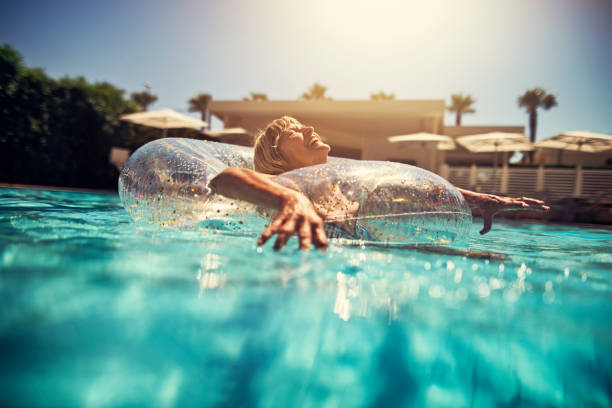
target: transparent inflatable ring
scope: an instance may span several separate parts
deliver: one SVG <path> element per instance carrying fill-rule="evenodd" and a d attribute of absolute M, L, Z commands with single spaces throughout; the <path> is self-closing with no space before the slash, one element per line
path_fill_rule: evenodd
<path fill-rule="evenodd" d="M 447 244 L 468 236 L 472 223 L 471 211 L 465 200 L 455 187 L 435 174 L 416 167 L 400 163 L 330 158 L 329 163 L 295 170 L 275 177 L 276 182 L 305 194 L 325 220 L 325 230 L 331 239 L 390 245 Z M 252 148 L 219 143 L 177 138 L 166 138 L 148 143 L 135 151 L 125 164 L 119 179 L 119 193 L 123 205 L 134 220 L 175 228 L 192 228 L 239 234 L 260 234 L 274 214 L 251 204 L 213 194 L 208 186 L 211 179 L 228 167 L 252 168 Z"/>

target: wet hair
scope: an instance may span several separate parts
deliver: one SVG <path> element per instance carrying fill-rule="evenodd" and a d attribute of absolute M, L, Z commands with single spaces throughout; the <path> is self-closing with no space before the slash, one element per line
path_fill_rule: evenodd
<path fill-rule="evenodd" d="M 254 155 L 253 160 L 254 170 L 261 173 L 276 175 L 286 172 L 288 168 L 287 162 L 283 157 L 278 147 L 278 143 L 281 135 L 290 128 L 291 125 L 300 124 L 297 119 L 288 116 L 284 116 L 270 122 L 263 131 L 260 131 L 256 137 L 254 144 Z"/>

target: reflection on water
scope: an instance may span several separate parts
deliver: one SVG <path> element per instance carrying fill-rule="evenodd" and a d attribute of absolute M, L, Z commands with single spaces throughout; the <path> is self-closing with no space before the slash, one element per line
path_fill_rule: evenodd
<path fill-rule="evenodd" d="M 199 283 L 199 296 L 201 296 L 203 292 L 207 290 L 221 288 L 225 285 L 226 277 L 225 273 L 221 274 L 216 272 L 219 267 L 219 255 L 208 253 L 203 259 L 200 267 L 197 272 L 197 279 Z"/>
<path fill-rule="evenodd" d="M 564 268 L 563 273 L 542 282 L 538 280 L 534 283 L 540 287 L 535 289 L 532 283 L 528 280 L 533 271 L 524 263 L 514 266 L 514 271 L 507 271 L 504 262 L 495 265 L 486 260 L 482 265 L 470 262 L 465 258 L 458 261 L 467 264 L 466 272 L 452 260 L 437 260 L 433 265 L 428 261 L 423 264 L 421 270 L 408 268 L 402 272 L 399 278 L 392 273 L 382 274 L 377 269 L 376 276 L 367 275 L 358 266 L 349 274 L 341 272 L 336 273 L 337 289 L 333 312 L 342 320 L 347 321 L 353 316 L 368 316 L 368 308 L 386 310 L 390 321 L 397 318 L 399 307 L 409 304 L 418 298 L 421 291 L 429 297 L 422 294 L 420 301 L 441 303 L 446 307 L 459 309 L 466 301 L 485 300 L 509 303 L 517 302 L 524 293 L 535 291 L 540 294 L 543 302 L 549 304 L 555 302 L 555 285 L 562 285 L 569 277 L 569 268 Z M 348 260 L 348 264 L 355 267 L 365 260 L 366 254 L 358 254 L 356 258 Z M 586 281 L 586 273 L 582 273 L 581 281 Z M 387 255 L 387 262 L 392 262 L 392 255 Z"/>
<path fill-rule="evenodd" d="M 612 403 L 610 392 L 612 291 L 610 231 L 499 222 L 492 233 L 472 241 L 472 248 L 509 254 L 503 262 L 420 251 L 332 245 L 326 252 L 299 252 L 295 241 L 278 254 L 269 247 L 257 248 L 253 238 L 188 231 L 179 232 L 132 224 L 113 196 L 67 195 L 0 189 L 0 403 L 4 406 L 259 406 L 608 406 Z"/>
<path fill-rule="evenodd" d="M 338 271 L 337 276 L 338 288 L 336 296 L 336 300 L 334 306 L 334 313 L 338 315 L 343 320 L 348 321 L 351 316 L 351 307 L 356 305 L 352 305 L 352 300 L 360 300 L 356 299 L 359 294 L 359 289 L 356 278 Z M 365 314 L 365 310 L 363 310 L 361 315 Z M 361 305 L 365 309 L 366 305 Z"/>

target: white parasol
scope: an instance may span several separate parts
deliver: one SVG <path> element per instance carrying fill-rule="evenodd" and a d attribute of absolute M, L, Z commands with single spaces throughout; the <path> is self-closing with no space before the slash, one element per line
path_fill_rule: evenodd
<path fill-rule="evenodd" d="M 453 150 L 456 148 L 453 139 L 447 136 L 443 135 L 429 133 L 423 132 L 411 134 L 392 136 L 386 139 L 391 143 L 400 143 L 400 148 L 410 144 L 412 145 L 417 144 L 427 152 L 425 161 L 420 164 L 423 167 L 432 171 L 438 171 L 437 166 L 439 158 L 438 151 Z"/>
<path fill-rule="evenodd" d="M 594 153 L 602 152 L 607 150 L 612 149 L 612 136 L 603 134 L 594 133 L 587 131 L 570 131 L 546 139 L 538 142 L 535 145 L 536 147 L 576 151 Z"/>
<path fill-rule="evenodd" d="M 391 143 L 405 143 L 414 142 L 437 142 L 436 146 L 437 150 L 454 150 L 456 147 L 453 139 L 448 136 L 429 133 L 423 132 L 411 134 L 401 135 L 388 137 L 387 140 Z"/>
<path fill-rule="evenodd" d="M 595 133 L 587 131 L 569 131 L 546 139 L 536 143 L 535 146 L 541 148 L 559 149 L 559 156 L 565 150 L 570 150 L 579 152 L 594 153 L 598 153 L 612 149 L 612 136 L 608 135 Z M 576 178 L 574 192 L 574 196 L 580 196 L 582 191 L 582 163 L 581 159 L 576 167 Z M 561 162 L 561 156 L 558 161 Z"/>
<path fill-rule="evenodd" d="M 497 172 L 498 156 L 498 152 L 530 151 L 534 150 L 533 144 L 521 133 L 491 132 L 492 133 L 479 134 L 459 137 L 455 140 L 470 151 L 476 153 L 494 152 L 494 162 L 493 173 L 495 178 Z M 501 182 L 500 191 L 507 192 L 508 174 L 507 163 L 504 159 Z M 472 171 L 475 175 L 475 166 Z"/>
<path fill-rule="evenodd" d="M 491 132 L 489 133 L 458 137 L 456 140 L 458 142 L 468 150 L 475 153 L 486 152 L 498 152 L 521 151 L 530 151 L 534 150 L 533 144 L 526 138 L 524 134 L 520 133 Z"/>
<path fill-rule="evenodd" d="M 134 113 L 120 116 L 120 119 L 126 121 L 141 125 L 164 129 L 163 136 L 166 137 L 166 129 L 181 128 L 185 128 L 206 127 L 207 123 L 203 121 L 181 114 L 171 109 L 161 109 L 155 111 Z"/>

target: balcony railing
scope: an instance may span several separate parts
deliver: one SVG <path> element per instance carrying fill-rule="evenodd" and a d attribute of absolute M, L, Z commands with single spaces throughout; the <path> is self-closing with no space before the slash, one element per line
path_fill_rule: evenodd
<path fill-rule="evenodd" d="M 612 192 L 612 170 L 570 169 L 548 168 L 500 168 L 496 170 L 488 167 L 479 168 L 473 167 L 451 167 L 447 169 L 447 179 L 454 185 L 462 188 L 471 189 L 483 192 L 502 194 L 510 196 L 523 196 L 544 197 L 550 200 L 557 200 L 569 197 L 579 197 L 596 200 L 603 196 Z M 440 175 L 445 176 L 443 169 Z"/>

